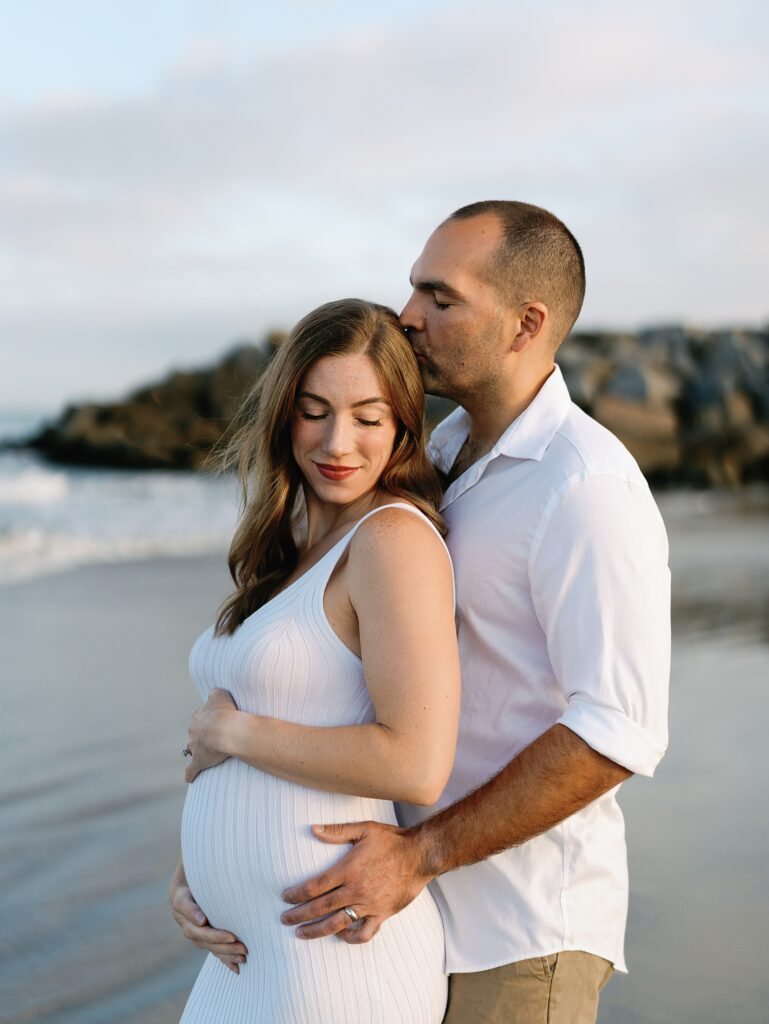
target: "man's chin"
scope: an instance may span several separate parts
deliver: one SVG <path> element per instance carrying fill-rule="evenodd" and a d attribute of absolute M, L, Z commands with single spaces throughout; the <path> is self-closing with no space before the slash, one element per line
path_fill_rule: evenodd
<path fill-rule="evenodd" d="M 429 371 L 428 367 L 420 366 L 420 374 L 424 391 L 426 395 L 443 398 L 452 398 L 443 384 L 437 376 Z"/>

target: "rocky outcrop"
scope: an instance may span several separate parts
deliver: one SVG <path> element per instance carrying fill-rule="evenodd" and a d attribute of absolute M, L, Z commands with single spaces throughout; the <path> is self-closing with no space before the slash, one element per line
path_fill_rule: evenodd
<path fill-rule="evenodd" d="M 647 329 L 636 334 L 576 334 L 561 348 L 558 358 L 574 401 L 616 434 L 632 451 L 647 476 L 655 483 L 735 485 L 757 479 L 769 480 L 769 331 L 732 330 L 707 332 L 681 327 Z"/>
<path fill-rule="evenodd" d="M 647 476 L 656 484 L 735 485 L 755 479 L 769 480 L 769 331 L 731 330 L 708 332 L 681 327 L 663 327 L 632 333 L 576 333 L 560 349 L 558 358 L 574 401 L 615 433 L 634 454 Z M 263 370 L 282 335 L 276 332 L 259 345 L 243 345 L 233 350 L 212 368 L 175 372 L 162 381 L 136 391 L 117 403 L 89 403 L 67 408 L 59 419 L 26 443 L 53 460 L 90 465 L 138 468 L 201 468 L 249 388 Z M 435 424 L 452 406 L 446 400 L 428 398 L 428 420 Z"/>
<path fill-rule="evenodd" d="M 51 461 L 103 467 L 153 469 L 194 469 L 202 467 L 209 452 L 238 408 L 239 403 L 266 366 L 269 358 L 269 346 L 242 345 L 231 351 L 213 368 L 174 372 L 161 381 L 135 391 L 119 402 L 82 404 L 67 407 L 59 419 L 28 441 L 27 445 L 40 451 Z"/>

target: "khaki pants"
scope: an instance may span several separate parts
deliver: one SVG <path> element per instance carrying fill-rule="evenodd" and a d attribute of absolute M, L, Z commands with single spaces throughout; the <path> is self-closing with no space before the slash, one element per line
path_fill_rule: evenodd
<path fill-rule="evenodd" d="M 568 951 L 543 957 L 537 957 L 485 971 L 451 975 L 448 1006 L 444 1024 L 595 1024 L 600 992 L 612 974 L 611 964 L 600 957 L 582 952 Z"/>

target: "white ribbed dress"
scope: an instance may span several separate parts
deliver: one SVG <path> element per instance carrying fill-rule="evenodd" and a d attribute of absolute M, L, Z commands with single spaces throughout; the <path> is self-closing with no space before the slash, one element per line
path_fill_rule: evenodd
<path fill-rule="evenodd" d="M 436 1024 L 442 1020 L 447 996 L 443 931 L 439 913 L 427 889 L 399 914 L 388 920 L 369 943 L 351 946 L 336 936 L 312 940 L 297 939 L 294 928 L 281 925 L 279 915 L 286 907 L 280 891 L 323 871 L 350 849 L 323 843 L 309 832 L 312 824 L 375 820 L 397 825 L 392 802 L 325 792 L 277 778 L 232 758 L 201 773 L 189 787 L 182 818 L 182 858 L 191 892 L 214 927 L 230 930 L 245 943 L 249 953 L 238 977 L 211 954 L 207 957 L 185 1007 L 181 1024 Z M 214 686 L 229 690 L 240 710 L 303 724 L 321 726 L 355 725 L 375 720 L 361 662 L 333 632 L 323 609 L 323 595 L 331 574 L 360 524 L 379 508 L 363 518 L 314 566 L 244 621 L 232 636 L 214 637 L 212 626 L 197 640 L 190 653 L 190 671 L 203 699 Z M 411 512 L 422 516 L 413 506 L 392 503 Z"/>

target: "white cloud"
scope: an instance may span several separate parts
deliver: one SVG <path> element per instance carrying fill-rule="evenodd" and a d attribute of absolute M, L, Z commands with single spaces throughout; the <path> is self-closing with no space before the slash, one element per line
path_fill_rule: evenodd
<path fill-rule="evenodd" d="M 767 265 L 767 116 L 769 101 L 764 44 L 767 17 L 757 4 L 739 0 L 726 11 L 709 2 L 529 2 L 516 5 L 482 0 L 456 3 L 388 25 L 381 19 L 320 44 L 242 60 L 226 39 L 197 37 L 151 89 L 120 100 L 61 94 L 35 104 L 2 104 L 0 163 L 0 320 L 43 348 L 54 343 L 57 320 L 65 320 L 68 335 L 97 322 L 108 346 L 112 323 L 130 324 L 140 342 L 167 327 L 166 354 L 182 351 L 191 317 L 219 331 L 242 315 L 245 327 L 297 313 L 328 296 L 361 291 L 396 302 L 405 296 L 405 277 L 427 231 L 453 207 L 477 198 L 520 197 L 552 207 L 572 226 L 589 256 L 590 288 L 584 321 L 629 323 L 679 316 L 703 322 L 765 318 L 769 305 L 756 268 Z"/>

